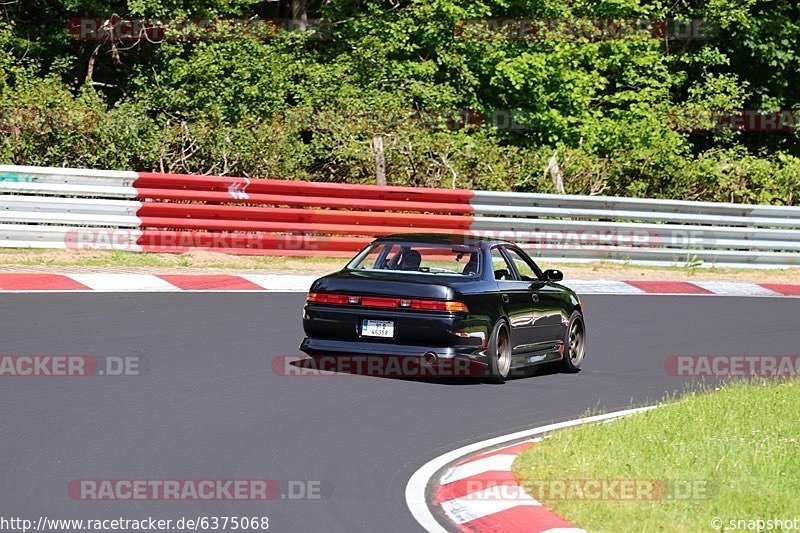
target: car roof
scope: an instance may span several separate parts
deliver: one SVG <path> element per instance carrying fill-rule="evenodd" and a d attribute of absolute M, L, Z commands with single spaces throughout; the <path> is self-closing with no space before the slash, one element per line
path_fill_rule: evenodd
<path fill-rule="evenodd" d="M 383 242 L 404 243 L 425 243 L 438 244 L 465 245 L 490 246 L 494 244 L 514 244 L 507 241 L 494 238 L 483 237 L 476 235 L 457 235 L 441 233 L 401 233 L 399 234 L 392 234 L 379 237 L 373 242 L 379 243 Z"/>

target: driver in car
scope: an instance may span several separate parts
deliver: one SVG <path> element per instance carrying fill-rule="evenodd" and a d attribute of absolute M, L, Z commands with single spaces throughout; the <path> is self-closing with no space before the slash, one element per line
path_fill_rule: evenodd
<path fill-rule="evenodd" d="M 419 251 L 411 249 L 406 249 L 403 255 L 399 266 L 400 270 L 413 271 L 419 270 L 421 262 L 421 255 Z"/>

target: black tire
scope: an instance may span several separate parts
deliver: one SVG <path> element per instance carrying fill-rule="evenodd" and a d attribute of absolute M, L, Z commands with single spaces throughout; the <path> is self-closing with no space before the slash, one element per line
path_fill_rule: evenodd
<path fill-rule="evenodd" d="M 571 373 L 579 372 L 582 363 L 585 357 L 586 335 L 585 323 L 582 314 L 578 311 L 573 312 L 565 334 L 563 359 L 560 362 L 559 368 L 562 372 Z"/>
<path fill-rule="evenodd" d="M 487 367 L 486 380 L 492 383 L 503 383 L 507 379 L 511 369 L 511 342 L 509 329 L 505 320 L 497 320 L 490 337 L 487 354 Z"/>

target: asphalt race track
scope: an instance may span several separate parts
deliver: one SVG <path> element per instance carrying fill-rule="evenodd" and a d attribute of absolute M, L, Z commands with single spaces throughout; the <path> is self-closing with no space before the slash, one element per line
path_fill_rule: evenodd
<path fill-rule="evenodd" d="M 420 529 L 405 506 L 404 490 L 410 475 L 430 458 L 471 442 L 584 414 L 589 409 L 611 410 L 644 404 L 685 388 L 686 380 L 666 373 L 663 360 L 673 354 L 797 354 L 799 299 L 767 298 L 638 296 L 587 296 L 588 348 L 584 369 L 579 375 L 543 374 L 498 385 L 433 383 L 360 376 L 280 376 L 272 372 L 273 357 L 298 354 L 304 293 L 152 294 L 12 294 L 0 296 L 2 354 L 140 356 L 148 366 L 144 375 L 121 377 L 0 377 L 0 456 L 0 516 L 98 519 L 196 516 L 269 516 L 271 532 L 408 532 Z M 322 500 L 178 502 L 165 501 L 105 502 L 72 500 L 67 493 L 68 481 L 79 479 L 261 479 L 322 480 L 333 490 Z"/>

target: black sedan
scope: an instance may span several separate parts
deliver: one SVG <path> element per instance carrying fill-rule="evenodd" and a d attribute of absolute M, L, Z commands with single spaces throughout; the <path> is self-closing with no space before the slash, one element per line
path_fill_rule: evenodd
<path fill-rule="evenodd" d="M 541 270 L 527 254 L 513 243 L 492 239 L 432 234 L 400 234 L 378 238 L 365 248 L 340 271 L 318 279 L 312 284 L 303 313 L 304 339 L 299 349 L 312 357 L 385 356 L 414 359 L 421 366 L 435 366 L 446 362 L 465 361 L 482 368 L 482 374 L 492 381 L 503 382 L 513 370 L 532 365 L 554 362 L 565 372 L 577 372 L 584 358 L 586 333 L 582 305 L 576 293 L 559 283 L 564 275 L 558 270 Z"/>

